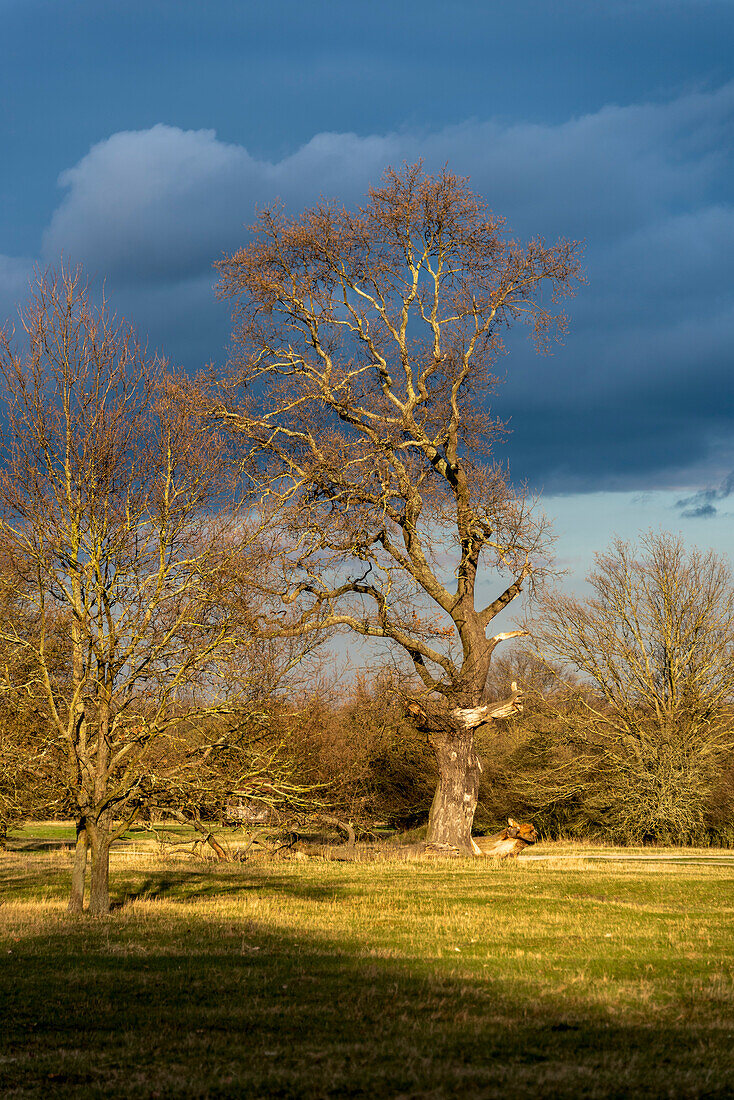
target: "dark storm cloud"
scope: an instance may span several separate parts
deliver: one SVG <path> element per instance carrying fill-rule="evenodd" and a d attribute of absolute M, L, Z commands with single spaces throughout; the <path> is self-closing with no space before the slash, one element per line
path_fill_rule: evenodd
<path fill-rule="evenodd" d="M 377 180 L 385 166 L 423 157 L 431 168 L 448 162 L 453 169 L 470 175 L 474 186 L 497 212 L 507 215 L 516 232 L 587 237 L 596 245 L 606 245 L 656 222 L 663 212 L 698 207 L 715 188 L 723 169 L 721 149 L 734 117 L 734 83 L 713 94 L 693 94 L 669 103 L 640 107 L 611 108 L 557 126 L 519 125 L 474 122 L 423 135 L 405 133 L 363 138 L 352 134 L 319 134 L 292 155 L 274 163 L 254 158 L 241 146 L 220 142 L 213 131 L 185 131 L 162 124 L 145 131 L 119 133 L 98 144 L 58 181 L 67 192 L 44 235 L 44 252 L 52 257 L 74 249 L 110 274 L 124 279 L 177 277 L 205 269 L 221 251 L 233 249 L 257 207 L 280 198 L 295 211 L 325 193 L 350 203 L 362 195 L 368 182 Z"/>
<path fill-rule="evenodd" d="M 734 350 L 734 295 L 729 274 L 734 237 L 729 142 L 734 114 L 734 84 L 712 92 L 694 92 L 667 102 L 604 109 L 554 126 L 473 121 L 432 133 L 394 133 L 366 138 L 348 134 L 321 134 L 277 163 L 253 157 L 242 146 L 220 142 L 213 131 L 187 131 L 160 125 L 148 130 L 117 133 L 97 145 L 59 180 L 66 192 L 44 235 L 44 261 L 81 260 L 92 273 L 106 277 L 116 303 L 150 334 L 151 342 L 191 368 L 222 357 L 227 335 L 227 308 L 212 298 L 213 260 L 242 243 L 257 208 L 280 198 L 293 213 L 325 194 L 353 203 L 387 166 L 423 158 L 430 169 L 448 165 L 464 175 L 519 236 L 586 238 L 589 284 L 571 304 L 572 334 L 552 358 L 536 358 L 525 343 L 511 339 L 511 356 L 500 365 L 509 382 L 497 398 L 500 410 L 514 419 L 509 451 L 517 474 L 553 489 L 684 483 L 686 470 L 705 469 L 713 448 L 726 448 L 734 417 L 731 367 Z M 0 296 L 5 281 L 13 294 L 13 271 L 0 265 Z"/>

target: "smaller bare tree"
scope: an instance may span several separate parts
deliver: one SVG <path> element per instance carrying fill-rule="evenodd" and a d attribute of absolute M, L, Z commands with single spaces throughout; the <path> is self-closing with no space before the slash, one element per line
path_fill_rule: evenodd
<path fill-rule="evenodd" d="M 0 622 L 6 626 L 0 639 L 0 848 L 5 846 L 8 830 L 18 827 L 29 818 L 68 810 L 68 794 L 63 768 L 59 766 L 47 704 L 34 661 L 30 658 L 26 641 L 38 637 L 39 623 L 30 606 L 26 593 L 21 594 L 9 555 L 0 538 Z M 64 652 L 64 638 L 68 633 L 68 623 L 61 616 L 55 625 L 47 623 L 47 646 L 49 674 L 56 684 L 69 677 Z M 24 638 L 20 645 L 15 638 Z"/>
<path fill-rule="evenodd" d="M 587 688 L 571 688 L 572 699 L 559 697 L 558 719 L 579 753 L 586 756 L 585 773 L 604 777 L 607 820 L 613 831 L 629 839 L 687 841 L 703 834 L 705 805 L 733 748 L 732 719 L 734 700 L 734 592 L 729 564 L 712 551 L 688 550 L 681 539 L 669 533 L 647 533 L 638 548 L 618 538 L 608 553 L 597 555 L 596 568 L 587 578 L 593 593 L 586 599 L 555 593 L 547 594 L 532 633 L 544 657 L 580 673 Z"/>
<path fill-rule="evenodd" d="M 190 715 L 220 714 L 240 704 L 241 684 L 231 671 L 247 628 L 246 615 L 231 616 L 222 601 L 223 579 L 233 561 L 241 569 L 253 537 L 238 509 L 241 487 L 235 465 L 228 462 L 228 439 L 202 429 L 196 409 L 182 400 L 160 361 L 147 355 L 129 326 L 95 305 L 79 270 L 40 278 L 21 317 L 25 348 L 16 351 L 10 330 L 0 336 L 0 367 L 6 383 L 4 416 L 7 426 L 0 473 L 0 526 L 7 551 L 10 594 L 24 605 L 34 629 L 20 627 L 18 617 L 0 622 L 0 643 L 23 653 L 46 709 L 57 744 L 63 749 L 77 820 L 77 843 L 69 909 L 82 911 L 88 846 L 91 850 L 90 912 L 101 914 L 109 909 L 109 846 L 124 832 L 140 808 L 151 747 L 160 735 Z M 57 676 L 59 620 L 68 624 L 63 644 L 66 675 Z"/>

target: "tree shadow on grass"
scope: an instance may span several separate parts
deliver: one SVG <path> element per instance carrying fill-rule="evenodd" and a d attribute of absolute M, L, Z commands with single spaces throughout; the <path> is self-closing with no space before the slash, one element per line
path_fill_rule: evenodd
<path fill-rule="evenodd" d="M 325 886 L 304 882 L 296 878 L 269 873 L 267 877 L 250 875 L 242 868 L 235 868 L 223 872 L 220 868 L 208 870 L 183 870 L 173 872 L 169 870 L 149 874 L 133 887 L 113 883 L 111 909 L 116 910 L 138 900 L 153 900 L 174 897 L 177 901 L 193 904 L 204 898 L 236 895 L 255 891 L 262 894 L 284 894 L 290 897 L 321 901 L 338 897 L 343 891 L 333 884 Z"/>
<path fill-rule="evenodd" d="M 0 1063 L 0 1088 L 17 1097 L 111 1097 L 450 1097 L 627 1097 L 632 1096 L 725 1097 L 733 1053 L 722 1030 L 714 1030 L 721 1011 L 714 992 L 702 992 L 695 1016 L 703 1025 L 695 1026 L 677 1003 L 647 1026 L 640 1015 L 626 1022 L 580 994 L 535 997 L 531 986 L 499 977 L 499 971 L 459 970 L 438 961 L 397 959 L 361 940 L 293 932 L 241 918 L 205 919 L 187 907 L 174 912 L 130 909 L 126 918 L 38 929 L 13 943 L 11 954 L 4 957 L 5 1004 Z"/>
<path fill-rule="evenodd" d="M 182 904 L 193 904 L 203 899 L 221 896 L 233 896 L 254 892 L 270 896 L 275 894 L 315 901 L 328 901 L 343 895 L 350 887 L 336 884 L 322 885 L 307 882 L 295 876 L 254 873 L 242 864 L 213 864 L 204 868 L 152 871 L 145 874 L 119 867 L 113 867 L 110 879 L 111 911 L 117 911 L 136 901 L 174 898 Z M 16 866 L 0 867 L 0 891 L 5 901 L 19 901 L 34 900 L 41 894 L 65 899 L 70 888 L 72 863 L 70 855 L 68 862 L 57 866 L 31 865 L 21 871 Z"/>
<path fill-rule="evenodd" d="M 7 852 L 36 853 L 68 850 L 74 847 L 74 838 L 23 838 L 9 837 L 7 847 Z"/>

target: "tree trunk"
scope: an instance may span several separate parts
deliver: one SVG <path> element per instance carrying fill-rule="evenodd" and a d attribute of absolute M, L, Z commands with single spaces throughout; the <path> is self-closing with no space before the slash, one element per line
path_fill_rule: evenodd
<path fill-rule="evenodd" d="M 206 842 L 212 849 L 220 860 L 226 861 L 228 857 L 226 852 L 218 842 L 215 836 L 211 833 L 209 833 L 206 838 Z"/>
<path fill-rule="evenodd" d="M 72 875 L 70 895 L 67 909 L 69 913 L 83 913 L 88 844 L 88 837 L 85 818 L 80 818 L 76 824 L 76 847 Z"/>
<path fill-rule="evenodd" d="M 106 834 L 95 828 L 92 833 L 91 854 L 90 898 L 89 912 L 93 915 L 99 916 L 108 914 L 110 909 L 109 890 L 109 864 L 110 842 L 109 838 Z"/>
<path fill-rule="evenodd" d="M 471 830 L 478 799 L 482 765 L 474 749 L 474 731 L 484 723 L 501 718 L 508 718 L 522 711 L 522 692 L 513 681 L 512 696 L 494 703 L 487 703 L 447 710 L 445 703 L 427 702 L 425 706 L 414 701 L 407 704 L 407 713 L 416 723 L 418 728 L 429 735 L 436 754 L 439 778 L 429 817 L 427 843 L 439 847 L 450 847 L 466 853 L 477 854 L 471 838 Z"/>
<path fill-rule="evenodd" d="M 454 847 L 467 854 L 472 854 L 471 830 L 477 803 L 482 766 L 473 747 L 473 729 L 457 728 L 453 730 L 431 734 L 438 764 L 439 780 L 430 811 L 427 836 L 427 844 L 439 847 Z"/>

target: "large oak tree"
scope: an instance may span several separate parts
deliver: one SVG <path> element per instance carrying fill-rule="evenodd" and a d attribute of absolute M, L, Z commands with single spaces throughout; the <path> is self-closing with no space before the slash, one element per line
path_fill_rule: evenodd
<path fill-rule="evenodd" d="M 419 165 L 388 173 L 357 211 L 326 201 L 290 220 L 278 207 L 262 212 L 250 243 L 220 262 L 220 293 L 235 300 L 232 369 L 229 380 L 213 388 L 214 412 L 251 447 L 267 493 L 290 503 L 292 549 L 284 563 L 281 594 L 290 617 L 273 630 L 292 634 L 339 626 L 390 643 L 407 654 L 427 697 L 413 709 L 429 729 L 438 757 L 440 778 L 430 817 L 428 842 L 469 850 L 481 766 L 473 747 L 473 730 L 488 718 L 513 711 L 516 695 L 493 708 L 484 697 L 493 649 L 514 631 L 488 634 L 493 621 L 543 565 L 543 525 L 493 457 L 493 445 L 505 428 L 489 409 L 504 332 L 513 324 L 526 324 L 541 350 L 566 323 L 558 301 L 571 292 L 579 276 L 579 246 L 572 242 L 518 244 L 461 179 L 446 170 L 432 178 Z M 497 578 L 495 595 L 484 598 L 486 575 Z"/>

